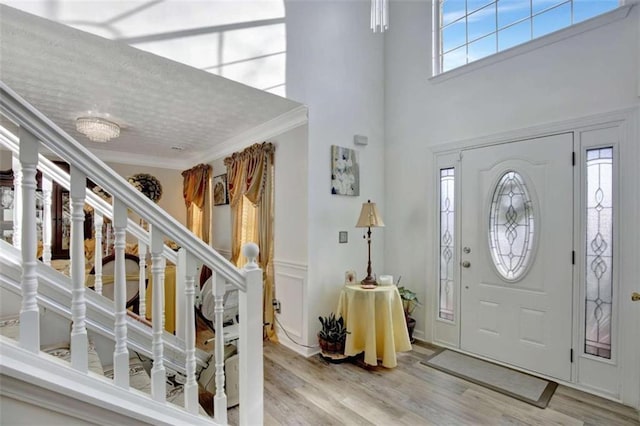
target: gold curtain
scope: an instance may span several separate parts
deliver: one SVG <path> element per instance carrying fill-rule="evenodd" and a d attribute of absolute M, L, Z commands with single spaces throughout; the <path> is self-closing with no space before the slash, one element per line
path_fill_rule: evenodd
<path fill-rule="evenodd" d="M 274 231 L 273 227 L 274 215 L 274 162 L 275 146 L 270 143 L 263 143 L 254 145 L 225 159 L 224 163 L 227 168 L 227 172 L 232 221 L 232 262 L 240 267 L 246 261 L 240 253 L 243 233 L 243 219 L 255 217 L 254 224 L 244 224 L 245 228 L 252 227 L 256 231 L 245 236 L 250 241 L 255 238 L 260 250 L 258 262 L 263 271 L 263 300 L 264 322 L 268 324 L 265 328 L 265 337 L 273 341 L 277 341 L 274 324 L 275 317 L 271 301 L 274 293 L 273 253 Z M 256 208 L 254 216 L 247 208 Z"/>
<path fill-rule="evenodd" d="M 183 188 L 183 195 L 187 210 L 187 227 L 197 236 L 207 243 L 210 241 L 210 211 L 209 192 L 212 169 L 210 165 L 200 164 L 190 169 L 183 171 L 182 175 L 184 179 Z"/>

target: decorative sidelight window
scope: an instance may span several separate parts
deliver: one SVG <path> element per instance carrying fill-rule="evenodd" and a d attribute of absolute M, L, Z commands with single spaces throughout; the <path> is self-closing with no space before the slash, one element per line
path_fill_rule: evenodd
<path fill-rule="evenodd" d="M 440 284 L 439 291 L 440 295 L 439 302 L 439 318 L 454 321 L 454 292 L 453 288 L 454 282 L 454 206 L 455 172 L 454 168 L 440 169 L 440 265 L 439 274 Z"/>
<path fill-rule="evenodd" d="M 585 310 L 585 353 L 607 359 L 611 359 L 611 353 L 613 278 L 613 147 L 590 149 L 586 151 L 586 228 L 585 267 L 586 287 Z"/>
<path fill-rule="evenodd" d="M 493 194 L 489 215 L 489 248 L 494 265 L 503 279 L 510 281 L 516 281 L 522 277 L 531 262 L 534 244 L 534 218 L 533 203 L 522 175 L 515 171 L 507 171 L 499 180 Z"/>

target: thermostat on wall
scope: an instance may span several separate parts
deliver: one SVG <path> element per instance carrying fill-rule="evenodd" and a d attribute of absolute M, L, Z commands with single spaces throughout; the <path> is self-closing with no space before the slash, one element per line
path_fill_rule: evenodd
<path fill-rule="evenodd" d="M 363 135 L 354 135 L 354 143 L 357 145 L 367 145 L 368 143 L 368 137 Z"/>

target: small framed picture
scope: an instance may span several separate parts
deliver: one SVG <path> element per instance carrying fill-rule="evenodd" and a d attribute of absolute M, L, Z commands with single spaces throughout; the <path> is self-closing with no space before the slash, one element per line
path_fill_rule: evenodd
<path fill-rule="evenodd" d="M 349 242 L 348 241 L 348 232 L 346 231 L 339 231 L 339 242 L 340 244 Z"/>
<path fill-rule="evenodd" d="M 220 205 L 224 205 L 229 204 L 228 192 L 227 181 L 227 175 L 223 174 L 213 177 L 213 202 L 214 206 Z"/>
<path fill-rule="evenodd" d="M 357 279 L 355 271 L 350 270 L 345 272 L 345 285 L 349 285 L 356 284 Z"/>

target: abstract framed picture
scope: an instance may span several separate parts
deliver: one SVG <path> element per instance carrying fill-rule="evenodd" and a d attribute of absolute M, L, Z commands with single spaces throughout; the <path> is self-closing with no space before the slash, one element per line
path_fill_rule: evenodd
<path fill-rule="evenodd" d="M 359 165 L 356 151 L 352 149 L 331 145 L 331 193 L 336 195 L 359 196 Z"/>
<path fill-rule="evenodd" d="M 224 205 L 229 204 L 228 190 L 227 181 L 227 174 L 223 174 L 213 177 L 213 202 L 214 206 L 220 205 Z"/>

